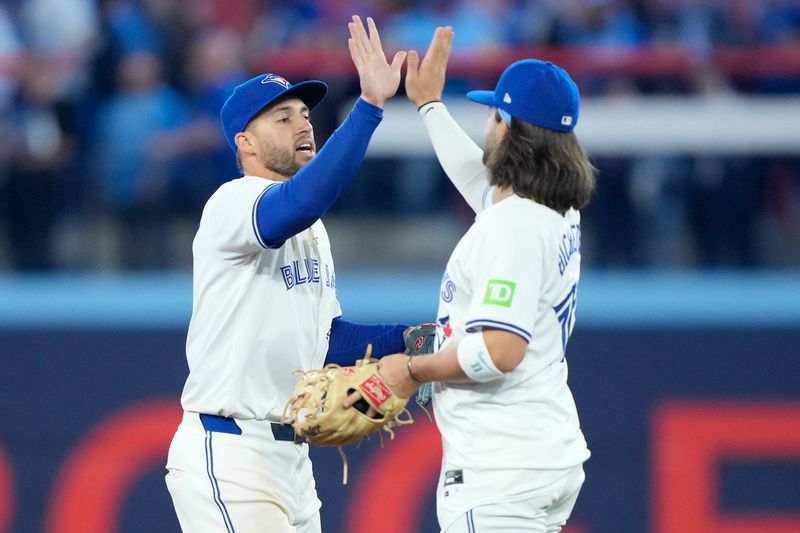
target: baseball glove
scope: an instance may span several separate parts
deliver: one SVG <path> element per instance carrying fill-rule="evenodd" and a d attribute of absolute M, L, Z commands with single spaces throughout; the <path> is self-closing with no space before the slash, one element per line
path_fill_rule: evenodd
<path fill-rule="evenodd" d="M 405 354 L 414 355 L 425 355 L 435 352 L 435 344 L 437 329 L 436 324 L 430 323 L 425 323 L 420 325 L 410 327 L 404 332 Z"/>
<path fill-rule="evenodd" d="M 413 420 L 406 408 L 408 398 L 403 398 L 394 393 L 381 378 L 378 369 L 378 361 L 371 358 L 371 344 L 363 359 L 358 360 L 353 367 L 342 367 L 332 364 L 321 369 L 304 372 L 284 410 L 285 423 L 291 423 L 297 435 L 304 438 L 309 444 L 321 446 L 341 446 L 353 443 L 380 429 L 386 430 L 393 439 L 394 434 L 392 428 L 399 425 L 410 424 Z M 344 408 L 342 404 L 346 397 L 358 390 L 363 398 L 350 408 Z M 378 413 L 371 418 L 366 413 L 371 405 Z"/>
<path fill-rule="evenodd" d="M 426 323 L 407 328 L 404 334 L 404 340 L 406 348 L 404 353 L 413 356 L 430 354 L 436 351 L 437 345 L 437 325 L 433 323 Z M 421 384 L 417 393 L 415 401 L 425 412 L 432 421 L 432 417 L 426 408 L 432 397 L 432 384 L 429 382 Z"/>

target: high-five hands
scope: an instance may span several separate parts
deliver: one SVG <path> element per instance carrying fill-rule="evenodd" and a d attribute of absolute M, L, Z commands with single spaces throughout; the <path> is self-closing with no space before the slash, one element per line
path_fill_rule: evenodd
<path fill-rule="evenodd" d="M 380 107 L 398 91 L 401 75 L 401 67 L 407 55 L 405 51 L 397 51 L 390 65 L 387 61 L 381 43 L 379 34 L 374 21 L 371 17 L 367 17 L 367 24 L 369 28 L 369 36 L 359 16 L 353 16 L 352 21 L 348 23 L 349 35 L 348 44 L 353 62 L 359 74 L 361 90 L 361 98 L 369 103 Z"/>
<path fill-rule="evenodd" d="M 421 62 L 418 53 L 414 50 L 408 51 L 407 71 L 405 81 L 406 92 L 409 99 L 419 107 L 429 102 L 441 100 L 442 93 L 445 82 L 445 75 L 454 33 L 451 27 L 437 27 L 424 58 Z"/>

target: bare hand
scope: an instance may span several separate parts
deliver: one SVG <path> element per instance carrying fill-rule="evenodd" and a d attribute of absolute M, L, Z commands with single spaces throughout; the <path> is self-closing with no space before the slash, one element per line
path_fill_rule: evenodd
<path fill-rule="evenodd" d="M 385 356 L 379 360 L 379 374 L 386 384 L 398 395 L 405 398 L 410 398 L 417 390 L 419 386 L 410 377 L 407 364 L 409 356 L 404 354 L 394 354 Z"/>
<path fill-rule="evenodd" d="M 386 57 L 383 51 L 378 31 L 372 18 L 368 16 L 369 37 L 359 16 L 353 16 L 352 21 L 348 25 L 351 37 L 347 40 L 353 62 L 359 74 L 362 99 L 381 108 L 384 103 L 396 93 L 399 86 L 401 74 L 401 67 L 406 57 L 406 51 L 398 51 L 393 58 L 391 65 L 386 61 Z"/>
<path fill-rule="evenodd" d="M 408 355 L 402 354 L 395 354 L 385 356 L 379 360 L 379 375 L 394 393 L 403 398 L 410 398 L 417 390 L 419 386 L 412 381 L 408 373 L 407 363 L 408 359 Z M 351 407 L 364 397 L 359 391 L 355 391 L 346 398 L 343 402 L 343 406 L 347 408 Z M 378 412 L 370 406 L 366 414 L 371 417 Z"/>
<path fill-rule="evenodd" d="M 407 72 L 405 80 L 405 87 L 408 98 L 419 107 L 429 102 L 441 100 L 442 93 L 445 82 L 445 75 L 454 33 L 451 27 L 437 27 L 424 58 L 421 63 L 417 53 L 414 49 L 408 52 Z"/>

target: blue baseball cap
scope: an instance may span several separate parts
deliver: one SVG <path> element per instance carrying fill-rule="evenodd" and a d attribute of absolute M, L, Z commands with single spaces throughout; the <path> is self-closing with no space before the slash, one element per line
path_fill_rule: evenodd
<path fill-rule="evenodd" d="M 323 100 L 329 87 L 323 82 L 318 80 L 309 80 L 293 85 L 284 78 L 276 74 L 266 73 L 254 77 L 236 87 L 223 105 L 220 114 L 223 129 L 229 145 L 236 153 L 235 135 L 244 130 L 249 122 L 260 112 L 268 106 L 280 99 L 288 97 L 297 97 L 312 109 Z"/>
<path fill-rule="evenodd" d="M 579 90 L 567 72 L 553 63 L 531 59 L 526 59 L 511 64 L 501 75 L 494 91 L 469 91 L 466 98 L 481 104 L 498 108 L 519 119 L 545 128 L 566 132 L 574 131 L 579 115 Z"/>

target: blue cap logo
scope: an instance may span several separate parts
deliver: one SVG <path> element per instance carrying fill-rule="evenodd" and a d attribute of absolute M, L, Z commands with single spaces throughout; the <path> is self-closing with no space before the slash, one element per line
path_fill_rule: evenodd
<path fill-rule="evenodd" d="M 288 89 L 291 84 L 286 79 L 278 75 L 274 74 L 267 74 L 261 81 L 262 84 L 272 83 L 276 83 Z"/>
<path fill-rule="evenodd" d="M 470 91 L 466 96 L 472 101 L 497 108 L 520 120 L 546 128 L 564 132 L 573 131 L 578 122 L 579 110 L 579 92 L 577 86 L 566 71 L 552 63 L 531 59 L 514 62 L 502 74 L 494 91 Z"/>

